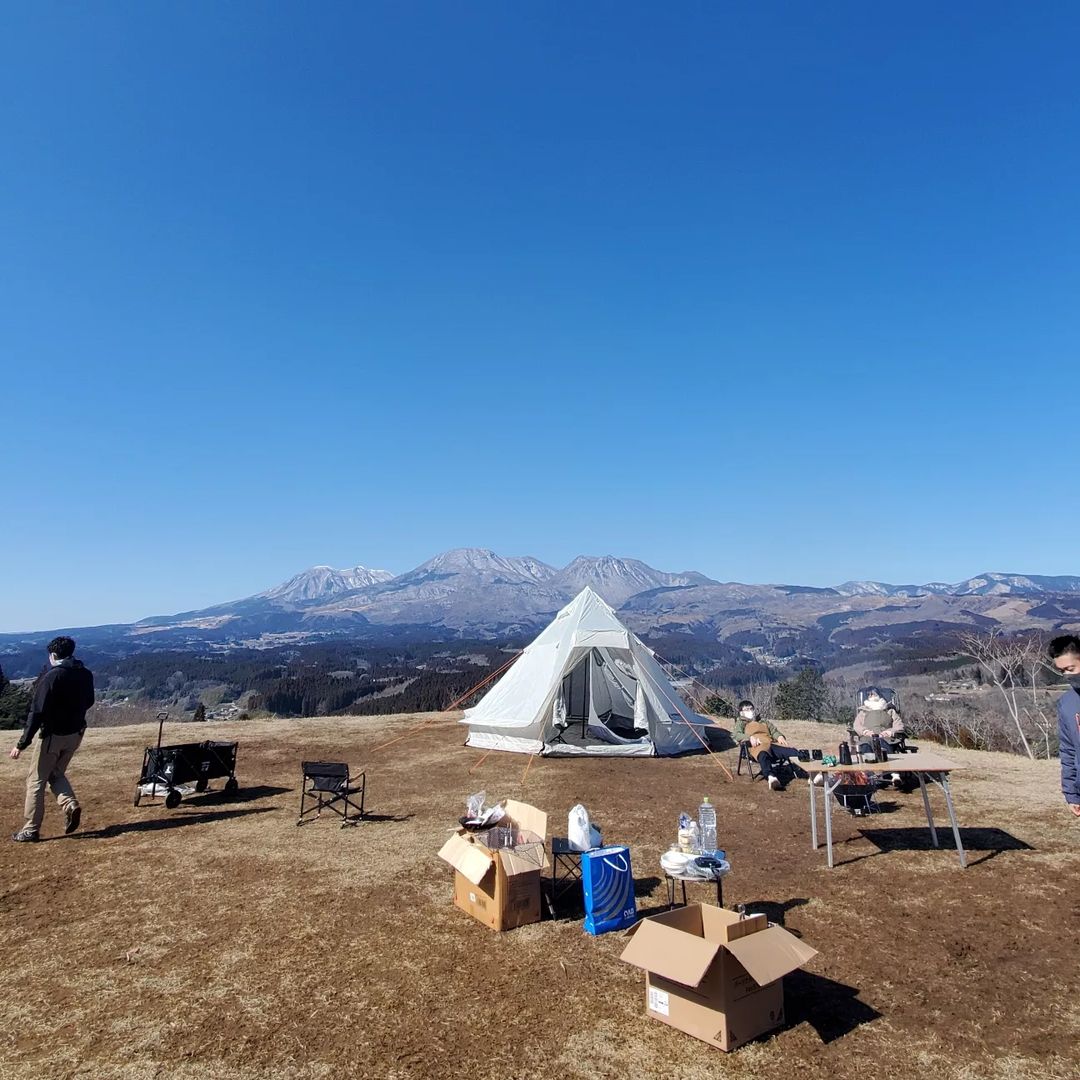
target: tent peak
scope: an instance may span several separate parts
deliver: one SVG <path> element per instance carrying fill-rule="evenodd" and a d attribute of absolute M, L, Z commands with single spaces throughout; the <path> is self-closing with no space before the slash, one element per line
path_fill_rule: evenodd
<path fill-rule="evenodd" d="M 593 599 L 598 601 L 610 610 L 614 610 L 604 599 L 601 595 L 594 590 L 591 586 L 585 585 L 575 598 L 575 600 Z"/>

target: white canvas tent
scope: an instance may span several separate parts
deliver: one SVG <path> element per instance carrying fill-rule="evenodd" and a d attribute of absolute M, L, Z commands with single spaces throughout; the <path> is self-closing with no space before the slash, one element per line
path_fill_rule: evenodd
<path fill-rule="evenodd" d="M 518 660 L 476 706 L 465 711 L 469 746 L 537 754 L 631 756 L 671 755 L 702 748 L 703 729 L 712 726 L 712 721 L 694 712 L 682 701 L 651 651 L 619 621 L 614 611 L 587 586 L 524 651 Z"/>

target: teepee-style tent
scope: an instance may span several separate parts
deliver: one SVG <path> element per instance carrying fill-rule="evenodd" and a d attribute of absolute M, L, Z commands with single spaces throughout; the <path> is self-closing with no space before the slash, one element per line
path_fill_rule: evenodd
<path fill-rule="evenodd" d="M 671 755 L 702 748 L 705 729 L 714 722 L 692 711 L 682 700 L 651 651 L 619 621 L 613 610 L 588 586 L 557 617 L 525 650 L 514 665 L 461 721 L 469 727 L 468 746 L 536 754 L 634 756 Z"/>

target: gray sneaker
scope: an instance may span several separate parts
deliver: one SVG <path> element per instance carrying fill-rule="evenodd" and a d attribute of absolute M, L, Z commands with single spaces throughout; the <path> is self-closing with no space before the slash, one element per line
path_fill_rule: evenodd
<path fill-rule="evenodd" d="M 16 842 L 39 842 L 39 836 L 37 832 L 25 828 L 13 834 L 11 839 Z"/>

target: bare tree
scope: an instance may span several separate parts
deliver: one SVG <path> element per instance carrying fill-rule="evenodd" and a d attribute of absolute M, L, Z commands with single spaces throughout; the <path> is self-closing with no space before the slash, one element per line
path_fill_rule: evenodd
<path fill-rule="evenodd" d="M 757 682 L 743 687 L 741 692 L 735 697 L 736 702 L 742 698 L 752 701 L 757 709 L 759 715 L 770 719 L 775 718 L 776 712 L 777 682 Z"/>
<path fill-rule="evenodd" d="M 1033 634 L 1032 639 L 1037 646 L 1037 650 L 1029 671 L 1031 701 L 1028 711 L 1029 718 L 1038 730 L 1044 745 L 1046 759 L 1049 759 L 1057 753 L 1052 741 L 1057 731 L 1057 718 L 1054 710 L 1048 710 L 1039 703 L 1038 677 L 1044 669 L 1053 676 L 1056 681 L 1061 675 L 1048 660 L 1045 643 L 1041 634 Z"/>
<path fill-rule="evenodd" d="M 1025 720 L 1033 722 L 1042 730 L 1045 719 L 1038 704 L 1037 691 L 1038 673 L 1043 664 L 1043 643 L 1039 634 L 1020 634 L 1008 636 L 998 629 L 987 631 L 968 631 L 959 635 L 963 652 L 977 662 L 991 684 L 999 693 L 1026 754 L 1034 760 L 1035 755 L 1025 731 Z M 1049 748 L 1048 734 L 1045 739 Z"/>

